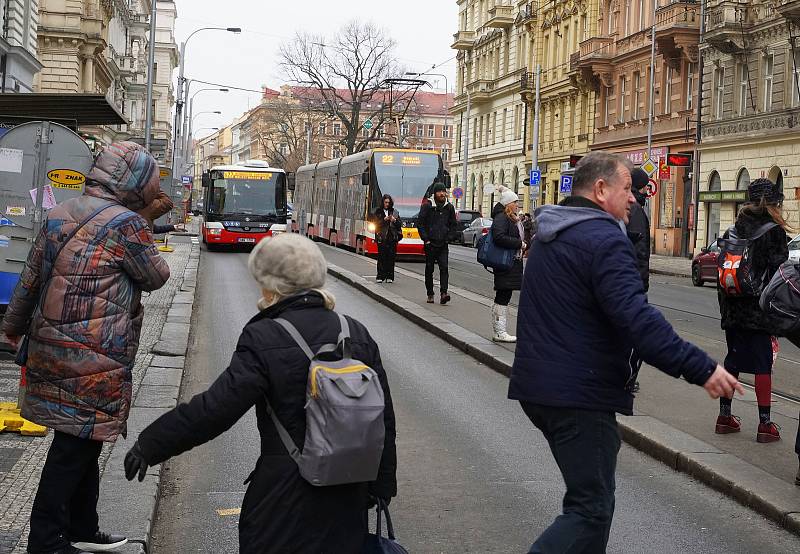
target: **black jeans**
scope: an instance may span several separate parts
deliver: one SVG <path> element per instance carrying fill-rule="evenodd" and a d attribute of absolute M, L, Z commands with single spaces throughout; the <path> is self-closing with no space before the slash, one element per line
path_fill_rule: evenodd
<path fill-rule="evenodd" d="M 545 530 L 531 547 L 529 554 L 592 554 L 605 552 L 613 517 L 615 502 L 615 474 L 617 457 L 620 446 L 620 438 L 614 413 L 588 410 L 551 407 L 521 402 L 522 408 L 535 426 L 541 430 L 548 442 L 566 484 L 566 492 L 563 502 L 563 513 Z"/>
<path fill-rule="evenodd" d="M 397 242 L 391 241 L 393 242 L 382 242 L 378 244 L 377 271 L 377 279 L 381 280 L 390 279 L 394 280 L 395 276 L 394 275 L 397 247 Z"/>
<path fill-rule="evenodd" d="M 99 471 L 98 460 L 103 446 L 102 442 L 79 438 L 59 431 L 54 431 L 54 437 L 45 462 L 31 512 L 28 552 L 37 553 L 53 552 L 70 545 L 71 540 L 86 539 L 94 537 L 98 530 L 97 504 L 99 495 Z"/>
<path fill-rule="evenodd" d="M 448 268 L 449 248 L 446 243 L 442 246 L 436 246 L 429 244 L 425 246 L 426 263 L 425 270 L 425 283 L 428 296 L 434 296 L 434 285 L 433 280 L 434 266 L 438 263 L 440 278 L 440 292 L 443 294 L 447 293 L 448 289 L 449 273 Z"/>
<path fill-rule="evenodd" d="M 503 306 L 508 306 L 512 297 L 513 290 L 509 289 L 497 289 L 495 294 L 495 298 L 494 303 Z"/>

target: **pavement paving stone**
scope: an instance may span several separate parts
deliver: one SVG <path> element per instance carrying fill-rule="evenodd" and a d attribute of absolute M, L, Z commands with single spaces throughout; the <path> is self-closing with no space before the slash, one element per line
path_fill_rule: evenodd
<path fill-rule="evenodd" d="M 185 357 L 171 356 L 161 356 L 157 355 L 152 357 L 151 365 L 155 367 L 174 368 L 178 368 L 183 369 L 185 364 Z"/>
<path fill-rule="evenodd" d="M 165 386 L 178 388 L 180 387 L 183 375 L 183 369 L 175 368 L 157 367 L 151 365 L 148 369 L 142 382 L 142 386 L 146 385 L 155 386 Z"/>
<path fill-rule="evenodd" d="M 188 348 L 190 325 L 186 323 L 176 323 L 166 322 L 163 326 L 162 332 L 159 340 L 152 350 L 153 353 L 159 355 L 185 356 Z"/>
<path fill-rule="evenodd" d="M 143 385 L 139 387 L 139 392 L 134 403 L 134 407 L 155 408 L 171 408 L 176 405 L 179 392 L 179 387 L 175 386 L 153 385 Z"/>
<path fill-rule="evenodd" d="M 52 437 L 52 432 L 44 437 L 25 437 L 10 433 L 0 434 L 0 466 L 7 457 L 16 460 L 7 472 L 0 471 L 0 554 L 10 553 L 19 554 L 26 552 L 30 511 L 37 488 L 40 474 Z M 158 341 L 175 293 L 179 290 L 191 250 L 191 244 L 170 243 L 175 248 L 174 252 L 162 255 L 170 267 L 171 278 L 160 290 L 143 294 L 142 302 L 145 313 L 136 360 L 132 371 L 134 398 L 137 393 L 152 359 L 151 350 Z M 12 362 L 1 360 L 0 365 L 0 401 L 16 401 L 18 388 L 19 368 Z M 108 458 L 115 449 L 105 444 L 100 460 L 101 477 L 105 479 L 106 468 L 114 466 L 115 460 Z M 136 410 L 132 410 L 128 433 L 132 428 L 133 417 Z M 174 362 L 183 366 L 183 357 Z M 128 495 L 131 488 L 126 488 Z"/>

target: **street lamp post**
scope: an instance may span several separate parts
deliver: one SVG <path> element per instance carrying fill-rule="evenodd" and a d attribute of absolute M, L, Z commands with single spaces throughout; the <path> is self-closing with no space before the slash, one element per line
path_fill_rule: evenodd
<path fill-rule="evenodd" d="M 185 163 L 188 158 L 188 154 L 190 151 L 192 137 L 193 105 L 194 97 L 201 92 L 208 91 L 228 92 L 229 88 L 205 88 L 197 91 L 193 94 L 189 101 L 188 117 L 184 126 L 184 135 L 181 148 L 182 160 Z M 221 114 L 220 110 L 214 113 Z"/>
<path fill-rule="evenodd" d="M 203 27 L 194 31 L 181 43 L 179 57 L 178 95 L 176 103 L 175 116 L 172 135 L 173 140 L 172 159 L 173 174 L 176 167 L 176 151 L 180 132 L 179 125 L 183 104 L 183 96 L 185 81 L 184 73 L 185 63 L 185 53 L 186 45 L 191 38 L 200 31 L 213 30 L 231 32 L 236 34 L 241 33 L 241 28 L 235 27 Z M 155 5 L 156 0 L 152 0 Z M 148 108 L 150 102 L 148 100 Z"/>
<path fill-rule="evenodd" d="M 151 145 L 152 122 L 153 116 L 152 101 L 154 77 L 154 69 L 155 63 L 154 59 L 156 39 L 156 27 L 157 0 L 151 0 L 151 6 L 148 52 L 148 71 L 146 95 L 145 139 L 145 148 L 149 153 Z"/>

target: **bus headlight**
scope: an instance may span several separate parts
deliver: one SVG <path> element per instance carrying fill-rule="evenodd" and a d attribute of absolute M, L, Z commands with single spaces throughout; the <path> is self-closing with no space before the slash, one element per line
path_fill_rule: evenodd
<path fill-rule="evenodd" d="M 373 223 L 371 222 L 367 224 L 367 228 L 368 232 L 373 233 L 376 231 L 376 225 Z"/>
<path fill-rule="evenodd" d="M 209 235 L 218 236 L 222 234 L 223 228 L 222 223 L 218 222 L 209 222 L 204 225 Z"/>

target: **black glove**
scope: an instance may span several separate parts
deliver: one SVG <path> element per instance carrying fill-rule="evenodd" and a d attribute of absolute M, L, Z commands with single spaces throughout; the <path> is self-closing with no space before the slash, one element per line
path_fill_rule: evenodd
<path fill-rule="evenodd" d="M 124 462 L 126 479 L 132 482 L 138 471 L 138 481 L 140 482 L 144 480 L 148 467 L 148 462 L 145 460 L 144 455 L 137 441 L 127 453 Z"/>

